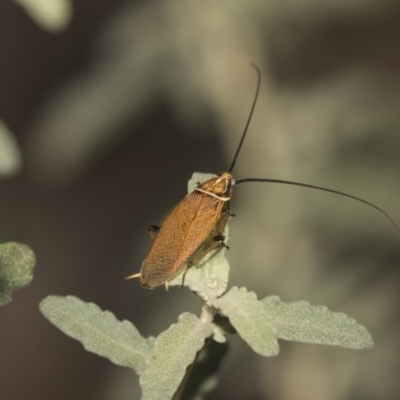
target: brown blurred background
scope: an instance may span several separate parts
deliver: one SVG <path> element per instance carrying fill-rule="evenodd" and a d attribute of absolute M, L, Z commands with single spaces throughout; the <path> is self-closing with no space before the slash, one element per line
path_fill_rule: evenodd
<path fill-rule="evenodd" d="M 262 89 L 248 137 L 234 172 L 237 177 L 266 177 L 301 181 L 351 193 L 382 206 L 400 225 L 400 7 L 397 1 L 368 0 L 198 1 L 54 1 L 36 11 L 23 3 L 6 0 L 0 1 L 0 118 L 13 131 L 22 152 L 23 168 L 20 174 L 0 181 L 0 242 L 16 240 L 29 245 L 38 257 L 33 283 L 15 293 L 12 303 L 0 308 L 0 377 L 2 398 L 16 400 L 58 399 L 121 400 L 141 398 L 137 375 L 83 350 L 82 346 L 51 325 L 38 311 L 38 302 L 49 294 L 74 295 L 115 313 L 118 318 L 131 320 L 145 336 L 159 334 L 187 310 L 199 314 L 200 302 L 185 289 L 144 291 L 136 281 L 125 282 L 123 277 L 138 271 L 149 244 L 147 225 L 159 223 L 165 212 L 186 193 L 187 181 L 194 171 L 217 173 L 228 168 L 247 117 L 255 89 L 256 75 L 248 61 L 256 63 L 262 71 Z M 274 294 L 286 301 L 307 300 L 347 314 L 368 328 L 375 340 L 375 348 L 364 351 L 281 342 L 282 352 L 270 360 L 254 354 L 239 338 L 233 338 L 231 349 L 221 369 L 219 386 L 206 399 L 280 399 L 285 400 L 396 399 L 400 396 L 399 238 L 388 222 L 373 209 L 344 198 L 310 190 L 279 185 L 247 184 L 237 188 L 233 210 L 238 216 L 230 222 L 231 285 L 245 286 L 262 297 Z M 48 15 L 43 14 L 53 2 L 65 7 Z"/>

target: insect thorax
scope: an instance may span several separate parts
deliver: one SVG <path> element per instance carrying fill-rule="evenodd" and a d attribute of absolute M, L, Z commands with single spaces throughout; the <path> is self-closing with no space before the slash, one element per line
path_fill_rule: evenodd
<path fill-rule="evenodd" d="M 234 183 L 233 176 L 228 172 L 222 172 L 216 177 L 210 179 L 204 182 L 198 186 L 195 190 L 199 192 L 205 193 L 222 201 L 230 201 L 232 194 L 232 187 Z"/>

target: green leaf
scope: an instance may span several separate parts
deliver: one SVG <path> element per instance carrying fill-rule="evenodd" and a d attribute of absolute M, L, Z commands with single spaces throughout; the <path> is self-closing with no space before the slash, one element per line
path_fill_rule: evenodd
<path fill-rule="evenodd" d="M 226 291 L 228 284 L 230 267 L 225 255 L 225 248 L 219 250 L 210 252 L 197 264 L 187 270 L 184 280 L 184 286 L 189 287 L 192 291 L 196 293 L 209 305 L 210 301 L 219 297 Z M 194 173 L 188 184 L 188 193 L 190 193 L 197 187 L 198 183 L 201 183 L 216 176 L 216 174 Z M 169 282 L 169 286 L 182 285 L 183 276 L 179 275 Z M 227 225 L 223 233 L 227 243 L 229 236 L 229 231 Z"/>
<path fill-rule="evenodd" d="M 187 270 L 184 280 L 184 286 L 189 287 L 192 291 L 196 293 L 209 305 L 210 301 L 217 298 L 225 292 L 228 284 L 229 272 L 230 267 L 225 255 L 225 248 L 208 254 L 197 264 Z M 176 285 L 181 286 L 183 277 L 182 275 L 179 275 L 169 282 L 170 287 Z"/>
<path fill-rule="evenodd" d="M 277 355 L 279 351 L 279 347 L 275 330 L 273 326 L 266 317 L 264 306 L 257 298 L 253 292 L 249 292 L 244 288 L 239 289 L 234 286 L 231 290 L 220 298 L 212 301 L 213 306 L 221 310 L 224 315 L 228 317 L 231 323 L 238 333 L 248 344 L 254 351 L 261 355 L 268 356 L 273 356 Z"/>
<path fill-rule="evenodd" d="M 21 167 L 21 157 L 18 145 L 12 133 L 6 125 L 0 120 L 0 176 L 7 176 L 14 175 L 20 171 Z"/>
<path fill-rule="evenodd" d="M 208 180 L 217 176 L 216 174 L 208 173 L 204 173 L 194 172 L 191 178 L 188 182 L 188 193 L 190 193 L 195 190 L 199 183 L 202 183 Z"/>
<path fill-rule="evenodd" d="M 179 387 L 185 376 L 187 367 L 192 364 L 195 359 L 197 353 L 204 345 L 205 339 L 211 336 L 213 332 L 213 324 L 201 321 L 194 315 L 190 313 L 184 313 L 178 318 L 178 323 L 174 324 L 167 330 L 162 333 L 156 338 L 152 355 L 148 362 L 146 370 L 140 378 L 142 393 L 142 400 L 167 400 L 172 398 Z"/>
<path fill-rule="evenodd" d="M 40 302 L 40 309 L 43 315 L 66 334 L 80 341 L 87 350 L 94 353 L 107 358 L 115 364 L 132 368 L 140 375 L 145 369 L 147 359 L 151 353 L 153 338 L 147 338 L 142 337 L 134 325 L 128 321 L 118 321 L 114 315 L 108 311 L 103 311 L 96 305 L 92 303 L 87 303 L 73 296 L 62 297 L 58 296 L 49 296 Z"/>
<path fill-rule="evenodd" d="M 5 304 L 11 301 L 11 292 L 18 288 L 29 284 L 33 278 L 33 271 L 35 264 L 35 256 L 32 250 L 28 246 L 13 242 L 0 244 L 0 305 Z"/>
<path fill-rule="evenodd" d="M 336 345 L 344 347 L 356 349 L 371 348 L 373 345 L 373 339 L 366 329 L 348 316 L 342 313 L 331 312 L 326 307 L 320 306 L 311 306 L 307 301 L 301 301 L 290 303 L 284 303 L 276 296 L 269 296 L 262 300 L 268 318 L 276 328 L 278 337 L 286 340 L 317 344 Z"/>

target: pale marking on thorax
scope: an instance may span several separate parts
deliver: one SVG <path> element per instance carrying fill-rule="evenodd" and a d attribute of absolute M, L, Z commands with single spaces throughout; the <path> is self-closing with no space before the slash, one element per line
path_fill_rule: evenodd
<path fill-rule="evenodd" d="M 215 194 L 199 188 L 196 188 L 195 191 L 197 191 L 201 192 L 218 199 L 222 201 L 226 201 L 225 202 L 230 200 L 230 197 L 226 198 L 223 198 Z"/>

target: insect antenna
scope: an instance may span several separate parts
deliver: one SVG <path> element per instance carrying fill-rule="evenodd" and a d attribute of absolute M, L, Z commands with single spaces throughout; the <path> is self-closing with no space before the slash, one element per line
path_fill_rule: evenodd
<path fill-rule="evenodd" d="M 284 184 L 304 187 L 314 189 L 331 193 L 343 196 L 358 201 L 367 205 L 377 210 L 386 217 L 393 226 L 400 236 L 400 230 L 394 221 L 384 210 L 372 203 L 358 197 L 339 191 L 319 186 L 308 184 L 290 181 L 275 179 L 250 178 L 244 178 L 246 179 L 241 179 L 235 182 L 235 185 L 246 182 L 263 182 Z"/>
<path fill-rule="evenodd" d="M 261 84 L 261 74 L 260 70 L 254 63 L 250 62 L 251 65 L 256 69 L 258 76 L 257 88 L 251 108 L 242 136 L 238 146 L 232 162 L 230 167 L 228 170 L 229 174 L 233 169 L 235 165 L 242 146 L 248 130 L 257 101 Z"/>
<path fill-rule="evenodd" d="M 339 191 L 319 186 L 308 184 L 290 181 L 275 179 L 247 178 L 239 180 L 235 181 L 235 185 L 246 182 L 260 182 L 275 183 L 291 185 L 304 187 L 327 192 L 335 194 L 349 198 L 358 201 L 367 205 L 375 209 L 385 216 L 393 226 L 400 236 L 400 230 L 394 221 L 384 210 L 372 203 L 355 196 Z M 228 171 L 230 173 L 233 169 L 235 165 L 249 127 L 255 107 L 258 97 L 261 84 L 261 73 L 259 68 L 255 64 L 250 62 L 251 65 L 256 69 L 258 77 L 257 87 L 256 91 L 249 115 L 241 138 L 235 154 L 231 165 Z"/>

